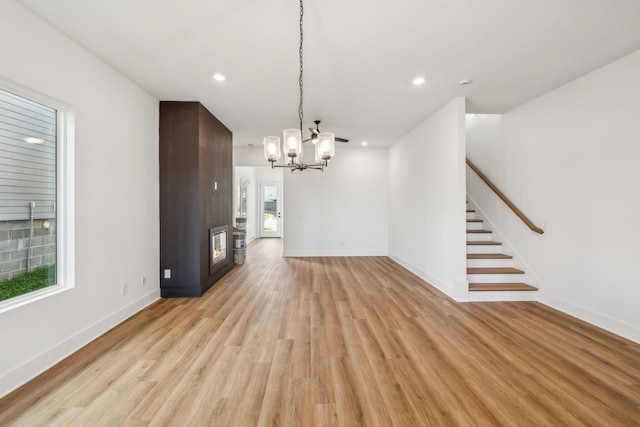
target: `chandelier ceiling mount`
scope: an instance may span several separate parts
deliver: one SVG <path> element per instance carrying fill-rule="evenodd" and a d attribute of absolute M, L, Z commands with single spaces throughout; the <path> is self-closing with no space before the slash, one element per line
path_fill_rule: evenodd
<path fill-rule="evenodd" d="M 303 158 L 302 139 L 303 109 L 303 77 L 304 73 L 303 54 L 303 41 L 304 37 L 303 30 L 303 25 L 304 11 L 303 0 L 300 0 L 299 37 L 299 77 L 298 81 L 299 91 L 299 98 L 298 113 L 299 125 L 298 129 L 287 129 L 283 131 L 282 150 L 280 144 L 280 138 L 276 136 L 268 136 L 263 139 L 264 153 L 265 159 L 271 163 L 272 168 L 279 167 L 290 168 L 292 172 L 297 170 L 302 171 L 306 169 L 313 169 L 323 171 L 328 164 L 329 160 L 335 155 L 335 135 L 330 132 L 326 132 L 318 133 L 317 138 L 314 138 L 315 150 L 315 163 L 304 163 Z M 288 160 L 286 164 L 275 164 L 282 156 L 282 152 L 284 152 Z"/>

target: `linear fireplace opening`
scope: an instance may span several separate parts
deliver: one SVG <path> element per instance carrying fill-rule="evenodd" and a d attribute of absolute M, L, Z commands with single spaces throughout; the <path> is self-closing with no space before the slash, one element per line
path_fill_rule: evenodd
<path fill-rule="evenodd" d="M 224 225 L 210 229 L 210 275 L 214 271 L 217 266 L 228 257 L 227 240 L 228 226 Z"/>

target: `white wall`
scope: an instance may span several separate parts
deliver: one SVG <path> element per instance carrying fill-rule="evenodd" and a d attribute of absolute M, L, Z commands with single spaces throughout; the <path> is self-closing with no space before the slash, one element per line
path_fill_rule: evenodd
<path fill-rule="evenodd" d="M 283 243 L 285 256 L 383 256 L 387 254 L 387 177 L 388 173 L 387 150 L 379 148 L 353 148 L 343 144 L 337 144 L 335 157 L 323 172 L 311 170 L 291 173 L 288 169 L 275 169 L 282 174 L 284 199 L 283 214 Z M 256 169 L 260 174 L 268 173 L 268 163 L 263 156 L 263 151 L 261 147 L 234 147 L 234 166 L 262 166 Z M 308 161 L 313 161 L 312 145 L 306 145 L 304 158 Z M 268 179 L 263 176 L 256 181 Z"/>
<path fill-rule="evenodd" d="M 11 0 L 0 0 L 0 53 L 0 75 L 74 106 L 76 114 L 76 224 L 76 288 L 0 314 L 0 396 L 4 395 L 79 348 L 159 297 L 158 120 L 158 101 L 19 5 Z M 121 296 L 121 290 L 124 283 L 129 285 L 129 295 Z M 140 279 L 147 276 L 147 284 L 143 287 Z"/>
<path fill-rule="evenodd" d="M 264 158 L 263 150 L 262 146 L 258 147 L 233 146 L 233 162 L 234 166 L 243 166 L 266 167 L 270 166 L 269 162 Z"/>
<path fill-rule="evenodd" d="M 342 144 L 337 144 L 335 157 L 323 172 L 311 170 L 291 173 L 285 170 L 284 179 L 285 209 L 286 215 L 284 225 L 284 256 L 381 256 L 387 254 L 387 180 L 388 170 L 386 149 L 374 148 L 352 148 Z M 305 159 L 313 159 L 310 145 L 305 152 Z"/>
<path fill-rule="evenodd" d="M 389 256 L 442 291 L 458 300 L 468 300 L 468 284 L 466 280 L 465 163 L 465 130 L 464 126 L 465 98 L 456 98 L 390 147 L 389 156 Z"/>
<path fill-rule="evenodd" d="M 540 236 L 530 231 L 490 193 L 482 193 L 473 173 L 469 171 L 469 192 L 531 268 L 540 281 L 540 301 L 636 341 L 640 343 L 640 283 L 635 267 L 638 263 L 640 231 L 638 185 L 640 181 L 640 139 L 638 135 L 638 119 L 640 115 L 640 50 L 504 114 L 502 118 L 477 117 L 471 122 L 467 145 L 468 155 L 534 223 L 546 231 Z M 492 131 L 496 138 L 486 138 Z"/>

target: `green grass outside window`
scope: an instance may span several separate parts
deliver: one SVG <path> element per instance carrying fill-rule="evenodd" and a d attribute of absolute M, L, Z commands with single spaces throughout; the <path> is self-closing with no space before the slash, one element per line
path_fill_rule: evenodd
<path fill-rule="evenodd" d="M 19 276 L 8 279 L 0 283 L 0 301 L 28 293 L 51 285 L 55 283 L 55 265 L 40 267 L 36 268 L 29 272 Z"/>

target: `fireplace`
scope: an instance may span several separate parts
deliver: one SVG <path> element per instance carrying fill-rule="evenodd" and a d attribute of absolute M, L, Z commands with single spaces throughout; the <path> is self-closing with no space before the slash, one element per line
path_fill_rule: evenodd
<path fill-rule="evenodd" d="M 227 225 L 213 228 L 210 229 L 210 275 L 215 270 L 218 265 L 228 257 L 227 241 L 228 227 Z"/>

